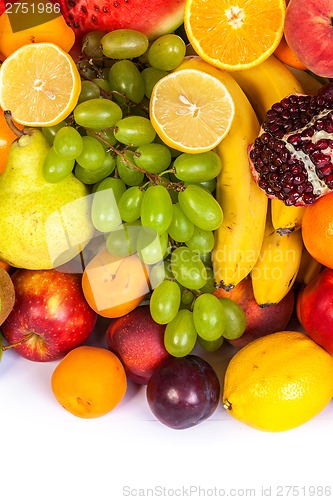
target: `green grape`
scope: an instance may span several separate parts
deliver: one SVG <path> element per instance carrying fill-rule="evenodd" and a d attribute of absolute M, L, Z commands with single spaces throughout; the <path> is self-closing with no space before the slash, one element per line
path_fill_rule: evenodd
<path fill-rule="evenodd" d="M 101 89 L 109 93 L 110 91 L 111 93 L 111 87 L 109 81 L 105 78 L 95 78 L 91 81 L 98 85 Z"/>
<path fill-rule="evenodd" d="M 105 159 L 105 151 L 103 147 L 99 141 L 95 138 L 90 136 L 82 136 L 83 147 L 81 153 L 76 159 L 77 163 L 83 168 L 90 170 L 99 169 Z"/>
<path fill-rule="evenodd" d="M 108 177 L 98 183 L 97 190 L 99 191 L 112 189 L 115 198 L 117 202 L 118 203 L 121 197 L 126 190 L 126 187 L 124 183 L 121 179 L 114 177 Z"/>
<path fill-rule="evenodd" d="M 93 78 L 97 77 L 97 69 L 93 66 L 92 65 L 90 61 L 82 59 L 78 61 L 77 66 L 79 71 L 83 76 L 85 78 L 89 80 L 93 79 Z"/>
<path fill-rule="evenodd" d="M 188 240 L 192 237 L 194 230 L 194 226 L 193 222 L 189 220 L 182 210 L 178 202 L 172 205 L 173 214 L 171 222 L 168 229 L 169 234 L 172 239 L 177 242 L 184 242 Z"/>
<path fill-rule="evenodd" d="M 174 162 L 175 175 L 177 179 L 186 182 L 197 183 L 211 180 L 217 177 L 221 170 L 222 165 L 221 160 L 218 154 L 212 151 L 195 154 L 183 153 L 176 158 Z"/>
<path fill-rule="evenodd" d="M 97 132 L 93 131 L 87 130 L 87 135 L 95 138 L 100 142 L 105 150 L 107 150 L 111 147 L 115 145 L 117 141 L 114 135 L 114 131 L 112 127 L 108 129 L 102 130 Z"/>
<path fill-rule="evenodd" d="M 156 133 L 149 119 L 141 116 L 134 116 L 128 116 L 119 120 L 115 125 L 115 129 L 114 134 L 117 140 L 121 143 L 130 146 L 138 147 L 143 145 L 148 144 L 154 141 Z"/>
<path fill-rule="evenodd" d="M 168 147 L 169 151 L 170 149 L 171 157 L 174 158 L 178 157 L 181 153 L 181 151 L 175 149 L 170 147 Z M 156 134 L 156 136 L 154 140 L 154 142 L 165 145 L 161 138 Z M 175 180 L 177 180 L 176 177 Z"/>
<path fill-rule="evenodd" d="M 125 59 L 115 62 L 110 69 L 109 76 L 109 82 L 112 91 L 116 91 L 113 94 L 113 98 L 122 105 L 127 99 L 135 103 L 140 103 L 144 96 L 145 89 L 143 77 L 135 64 L 131 61 Z"/>
<path fill-rule="evenodd" d="M 164 344 L 166 349 L 172 356 L 181 357 L 188 355 L 192 351 L 195 346 L 197 338 L 197 333 L 194 324 L 192 312 L 186 309 L 180 309 L 173 320 L 167 324 L 164 334 Z"/>
<path fill-rule="evenodd" d="M 82 137 L 78 131 L 74 128 L 70 126 L 66 126 L 59 129 L 56 134 L 54 138 L 53 146 L 57 154 L 67 159 L 75 159 L 82 153 L 83 147 L 83 141 Z"/>
<path fill-rule="evenodd" d="M 141 74 L 144 82 L 145 90 L 145 95 L 150 99 L 152 91 L 156 83 L 162 78 L 167 75 L 168 75 L 168 71 L 166 71 L 151 67 L 147 67 L 142 70 Z"/>
<path fill-rule="evenodd" d="M 194 302 L 193 311 L 193 319 L 198 335 L 204 339 L 210 341 L 217 340 L 224 333 L 226 322 L 226 318 L 223 306 L 217 297 L 209 293 L 205 293 L 198 296 Z"/>
<path fill-rule="evenodd" d="M 52 146 L 47 153 L 43 163 L 43 167 L 42 170 L 44 179 L 48 182 L 53 183 L 57 183 L 61 181 L 70 175 L 74 167 L 75 161 L 68 159 L 62 157 L 58 155 Z"/>
<path fill-rule="evenodd" d="M 133 166 L 134 162 L 133 153 L 128 151 L 119 156 L 118 154 L 116 162 L 118 174 L 121 179 L 129 186 L 138 186 L 142 184 L 144 177 L 144 173 Z"/>
<path fill-rule="evenodd" d="M 197 252 L 200 256 L 207 254 L 213 250 L 215 242 L 215 239 L 213 231 L 206 231 L 202 229 L 195 225 L 194 224 L 194 228 L 192 236 L 185 242 L 186 246 L 192 250 L 192 251 Z"/>
<path fill-rule="evenodd" d="M 186 187 L 191 184 L 195 184 L 205 189 L 211 193 L 212 193 L 215 191 L 217 182 L 216 179 L 216 178 L 206 181 L 198 182 L 184 182 L 184 186 L 186 186 Z"/>
<path fill-rule="evenodd" d="M 194 184 L 191 184 L 182 191 L 178 193 L 178 198 L 181 208 L 190 220 L 201 229 L 209 231 L 213 231 L 219 227 L 223 220 L 223 214 L 221 206 L 213 196 L 208 191 L 201 187 Z"/>
<path fill-rule="evenodd" d="M 74 109 L 73 113 L 75 122 L 82 127 L 98 131 L 115 126 L 117 122 L 122 119 L 123 113 L 119 105 L 113 101 L 106 99 L 96 98 L 79 103 Z"/>
<path fill-rule="evenodd" d="M 186 288 L 193 290 L 198 290 L 204 286 L 207 280 L 207 274 L 206 269 L 203 263 L 197 255 L 185 246 L 181 246 L 174 250 L 171 255 L 171 269 L 174 276 L 177 281 Z"/>
<path fill-rule="evenodd" d="M 243 310 L 236 302 L 231 299 L 227 298 L 221 298 L 217 300 L 219 300 L 222 305 L 224 310 L 224 314 L 226 318 L 225 328 L 223 332 L 223 337 L 227 339 L 236 339 L 240 337 L 244 333 L 246 326 L 246 318 L 245 314 Z"/>
<path fill-rule="evenodd" d="M 172 281 L 173 277 L 171 270 L 170 262 L 166 260 L 161 260 L 151 267 L 149 275 L 150 284 L 152 289 L 156 288 L 162 281 L 167 279 Z"/>
<path fill-rule="evenodd" d="M 151 315 L 155 322 L 159 324 L 166 324 L 173 320 L 179 310 L 181 299 L 181 292 L 179 286 L 175 281 L 163 280 L 152 292 L 150 300 L 150 309 Z"/>
<path fill-rule="evenodd" d="M 149 173 L 156 174 L 160 174 L 170 166 L 171 162 L 171 153 L 169 148 L 165 145 L 152 142 L 153 143 L 146 144 L 139 147 L 135 150 L 135 153 L 133 158 L 136 165 Z"/>
<path fill-rule="evenodd" d="M 139 257 L 141 261 L 147 265 L 153 265 L 162 260 L 163 260 L 168 250 L 168 233 L 157 234 L 155 230 L 151 228 L 146 227 L 142 227 L 139 233 L 137 241 L 137 252 Z"/>
<path fill-rule="evenodd" d="M 66 127 L 67 125 L 66 121 L 62 121 L 57 124 L 52 126 L 46 126 L 41 128 L 42 132 L 44 136 L 47 140 L 51 147 L 53 144 L 56 133 L 63 127 Z"/>
<path fill-rule="evenodd" d="M 145 53 L 148 48 L 149 42 L 147 37 L 145 34 L 133 29 L 116 29 L 104 35 L 101 40 L 101 44 L 103 53 L 107 58 L 114 59 L 131 59 L 139 57 Z"/>
<path fill-rule="evenodd" d="M 163 185 L 152 185 L 147 188 L 144 194 L 141 206 L 141 218 L 143 226 L 153 228 L 158 234 L 162 234 L 168 231 L 172 218 L 173 211 L 172 210 L 172 201 L 168 191 Z"/>
<path fill-rule="evenodd" d="M 149 63 L 152 67 L 167 71 L 171 71 L 181 64 L 186 54 L 186 45 L 182 38 L 175 34 L 166 34 L 156 39 L 149 48 L 148 53 L 148 59 Z"/>
<path fill-rule="evenodd" d="M 187 305 L 191 305 L 194 299 L 194 294 L 191 290 L 185 289 L 183 289 L 181 295 L 181 300 L 182 304 Z"/>
<path fill-rule="evenodd" d="M 126 188 L 124 183 L 120 179 L 108 177 L 100 182 L 93 196 L 91 210 L 92 223 L 97 230 L 104 233 L 110 232 L 119 226 L 122 222 L 117 205 L 120 198 Z"/>
<path fill-rule="evenodd" d="M 96 31 L 92 31 L 85 34 L 82 40 L 82 52 L 90 58 L 102 58 L 103 54 L 101 45 L 101 41 L 104 35 L 103 32 Z"/>
<path fill-rule="evenodd" d="M 89 185 L 94 184 L 101 181 L 107 177 L 115 170 L 116 162 L 115 158 L 108 153 L 105 153 L 105 157 L 104 160 L 99 168 L 92 170 L 87 169 L 82 167 L 78 164 L 75 165 L 74 173 L 77 178 L 82 182 Z"/>
<path fill-rule="evenodd" d="M 207 280 L 205 284 L 201 289 L 200 287 L 200 292 L 205 293 L 213 293 L 215 290 L 215 281 L 214 270 L 210 266 L 205 264 L 206 272 L 207 276 Z M 202 261 L 202 256 L 201 259 Z"/>
<path fill-rule="evenodd" d="M 134 221 L 140 218 L 141 214 L 141 208 L 142 200 L 144 195 L 144 191 L 138 186 L 132 186 L 127 189 L 123 194 L 119 200 L 118 207 L 122 220 L 129 223 Z"/>
<path fill-rule="evenodd" d="M 220 348 L 223 344 L 224 340 L 224 337 L 222 336 L 217 339 L 212 341 L 208 341 L 204 339 L 198 335 L 197 339 L 199 344 L 205 351 L 210 352 L 214 352 L 220 349 Z"/>
<path fill-rule="evenodd" d="M 100 98 L 100 88 L 97 84 L 92 81 L 87 80 L 83 80 L 81 83 L 81 91 L 78 99 L 78 103 L 84 102 L 92 99 L 99 98 Z"/>
<path fill-rule="evenodd" d="M 106 240 L 106 247 L 109 252 L 113 255 L 121 257 L 125 257 L 133 254 L 136 252 L 137 240 L 141 227 L 141 223 L 137 221 L 130 224 L 126 223 L 114 230 L 109 233 Z"/>

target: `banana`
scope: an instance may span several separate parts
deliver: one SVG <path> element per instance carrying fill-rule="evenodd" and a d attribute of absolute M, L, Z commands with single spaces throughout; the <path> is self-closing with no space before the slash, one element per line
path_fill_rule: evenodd
<path fill-rule="evenodd" d="M 257 262 L 252 270 L 251 275 L 254 296 L 257 303 L 262 307 L 273 304 L 279 303 L 291 289 L 296 279 L 297 274 L 299 270 L 303 248 L 303 243 L 301 231 L 297 231 L 281 236 L 274 229 L 271 220 L 270 205 L 269 203 L 264 238 L 260 254 Z"/>
<path fill-rule="evenodd" d="M 257 115 L 260 122 L 264 121 L 267 112 L 271 106 L 288 95 L 294 93 L 304 93 L 304 89 L 294 74 L 288 69 L 286 65 L 279 60 L 272 54 L 270 57 L 255 67 L 231 73 L 233 78 L 237 81 L 248 98 Z"/>
<path fill-rule="evenodd" d="M 230 290 L 249 274 L 259 256 L 264 234 L 268 200 L 264 192 L 260 190 L 253 179 L 250 171 L 247 151 L 248 147 L 257 137 L 260 127 L 256 114 L 241 88 L 230 74 L 214 67 L 205 62 L 198 56 L 188 56 L 177 69 L 190 68 L 209 73 L 219 79 L 226 87 L 233 99 L 235 106 L 235 114 L 230 131 L 217 147 L 216 151 L 221 158 L 222 168 L 217 180 L 216 197 L 222 208 L 223 214 L 223 222 L 215 232 L 215 246 L 212 253 L 213 268 L 216 285 Z"/>
<path fill-rule="evenodd" d="M 233 76 L 245 93 L 256 112 L 260 122 L 264 121 L 267 111 L 275 104 L 291 93 L 304 93 L 304 90 L 299 80 L 291 70 L 283 63 L 273 55 L 260 64 L 253 68 L 232 73 Z M 277 199 L 272 199 L 272 220 L 275 230 L 282 234 L 286 234 L 300 228 L 304 211 L 304 207 L 300 206 L 287 206 Z"/>
<path fill-rule="evenodd" d="M 307 71 L 302 70 L 288 66 L 287 67 L 294 75 L 302 86 L 304 92 L 309 95 L 316 95 L 322 86 L 324 85 L 324 81 L 321 81 L 313 76 Z"/>
<path fill-rule="evenodd" d="M 296 277 L 295 284 L 299 288 L 303 288 L 316 276 L 320 273 L 323 268 L 322 264 L 321 264 L 311 256 L 305 247 L 303 247 L 302 255 L 299 270 Z"/>
<path fill-rule="evenodd" d="M 302 206 L 287 206 L 281 201 L 277 199 L 271 199 L 271 210 L 272 224 L 276 232 L 281 235 L 288 234 L 301 228 L 302 220 L 306 207 Z"/>

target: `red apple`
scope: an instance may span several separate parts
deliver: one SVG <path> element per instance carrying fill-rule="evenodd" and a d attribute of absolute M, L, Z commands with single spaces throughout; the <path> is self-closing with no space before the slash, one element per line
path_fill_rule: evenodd
<path fill-rule="evenodd" d="M 106 338 L 108 348 L 116 354 L 121 360 L 124 366 L 129 379 L 138 384 L 147 384 L 155 369 L 163 362 L 172 357 L 165 348 L 164 343 L 164 337 L 165 325 L 161 325 L 155 322 L 151 316 L 149 305 L 138 306 L 138 307 L 129 313 L 112 321 L 107 329 Z"/>
<path fill-rule="evenodd" d="M 246 327 L 244 332 L 239 338 L 227 341 L 235 347 L 240 348 L 244 346 L 255 339 L 271 333 L 284 330 L 291 318 L 294 308 L 295 294 L 293 289 L 289 291 L 287 295 L 277 304 L 273 304 L 266 307 L 260 307 L 257 303 L 254 297 L 251 279 L 249 277 L 244 279 L 234 287 L 231 291 L 227 292 L 223 289 L 218 289 L 213 293 L 219 297 L 226 297 L 235 301 L 242 309 L 246 317 Z"/>
<path fill-rule="evenodd" d="M 62 357 L 75 347 L 82 345 L 93 331 L 98 315 L 90 308 L 83 295 L 81 284 L 81 274 L 73 274 L 63 273 L 56 270 L 27 270 L 21 269 L 15 271 L 12 276 L 15 292 L 15 301 L 13 309 L 1 327 L 4 336 L 10 344 L 17 344 L 14 348 L 21 356 L 34 361 L 48 361 L 58 359 Z"/>
<path fill-rule="evenodd" d="M 286 10 L 284 29 L 284 35 L 288 45 L 306 67 L 318 76 L 333 78 L 333 63 L 332 52 L 333 34 L 332 17 L 333 13 L 332 4 L 332 0 L 290 0 Z"/>
<path fill-rule="evenodd" d="M 321 272 L 312 279 L 309 284 L 298 293 L 296 301 L 296 311 L 298 319 L 303 328 L 310 338 L 325 349 L 331 354 L 333 354 L 333 269 L 325 268 Z"/>

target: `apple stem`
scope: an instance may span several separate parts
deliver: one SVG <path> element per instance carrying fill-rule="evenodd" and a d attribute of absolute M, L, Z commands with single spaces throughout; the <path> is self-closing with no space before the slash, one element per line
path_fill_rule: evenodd
<path fill-rule="evenodd" d="M 2 351 L 5 351 L 11 348 L 13 348 L 18 346 L 24 343 L 34 336 L 35 335 L 32 331 L 31 333 L 27 335 L 19 341 L 5 346 L 2 346 Z"/>

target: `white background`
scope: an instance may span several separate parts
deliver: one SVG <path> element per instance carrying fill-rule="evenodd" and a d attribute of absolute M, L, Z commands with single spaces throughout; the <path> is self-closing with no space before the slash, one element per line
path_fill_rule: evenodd
<path fill-rule="evenodd" d="M 59 405 L 51 392 L 50 379 L 57 362 L 38 363 L 26 360 L 12 351 L 5 351 L 0 365 L 1 497 L 7 500 L 73 500 L 121 500 L 125 498 L 278 498 L 333 498 L 332 450 L 333 446 L 333 402 L 315 418 L 297 429 L 280 433 L 266 433 L 248 427 L 232 418 L 220 405 L 210 419 L 190 429 L 174 431 L 158 422 L 150 411 L 145 398 L 145 387 L 129 384 L 125 398 L 118 407 L 102 418 L 86 420 L 73 416 Z M 209 361 L 222 379 L 226 365 L 232 351 L 225 345 L 218 353 L 210 354 L 198 352 Z M 313 488 L 330 486 L 331 490 L 313 492 Z M 98 343 L 93 337 L 89 343 Z"/>

